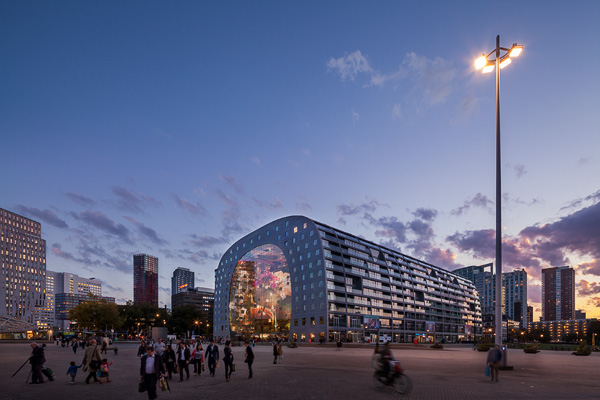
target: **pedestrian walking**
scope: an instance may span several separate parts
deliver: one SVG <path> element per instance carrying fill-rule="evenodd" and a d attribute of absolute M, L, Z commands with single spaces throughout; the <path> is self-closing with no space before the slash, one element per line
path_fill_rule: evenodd
<path fill-rule="evenodd" d="M 190 351 L 183 342 L 181 342 L 177 354 L 178 366 L 179 368 L 180 378 L 179 382 L 183 382 L 183 372 L 186 371 L 186 380 L 189 380 L 189 371 L 190 355 Z"/>
<path fill-rule="evenodd" d="M 83 366 L 81 365 L 77 366 L 75 362 L 76 361 L 71 361 L 70 364 L 67 374 L 71 376 L 71 384 L 73 384 L 75 383 L 75 379 L 77 372 L 78 368 L 80 368 Z"/>
<path fill-rule="evenodd" d="M 497 345 L 488 350 L 486 362 L 490 369 L 490 373 L 491 381 L 498 381 L 499 364 L 502 358 L 502 353 Z"/>
<path fill-rule="evenodd" d="M 167 346 L 165 351 L 163 355 L 163 359 L 166 369 L 168 373 L 168 379 L 171 380 L 172 378 L 172 373 L 174 372 L 175 368 L 176 359 L 176 355 L 174 351 L 170 345 L 168 346 Z"/>
<path fill-rule="evenodd" d="M 223 362 L 224 362 L 226 382 L 229 382 L 231 375 L 234 357 L 230 346 L 231 344 L 230 340 L 227 340 L 225 346 L 223 350 L 224 355 Z"/>
<path fill-rule="evenodd" d="M 278 359 L 278 363 L 281 363 L 283 358 L 283 345 L 282 341 L 280 341 L 277 347 Z"/>
<path fill-rule="evenodd" d="M 215 372 L 219 358 L 219 352 L 218 347 L 215 343 L 214 338 L 211 338 L 210 343 L 206 350 L 205 355 L 207 359 L 209 371 L 211 376 L 215 377 Z"/>
<path fill-rule="evenodd" d="M 92 339 L 89 342 L 89 344 L 85 350 L 84 357 L 82 361 L 83 371 L 90 371 L 85 381 L 88 385 L 93 377 L 94 382 L 99 382 L 96 375 L 99 368 L 100 368 L 102 357 L 100 353 L 100 349 L 98 348 L 96 340 Z"/>
<path fill-rule="evenodd" d="M 74 339 L 72 343 L 72 349 L 74 354 L 76 354 L 77 349 L 79 346 L 78 347 L 78 343 L 77 339 Z"/>
<path fill-rule="evenodd" d="M 273 344 L 273 355 L 274 357 L 273 364 L 277 364 L 279 354 L 278 351 L 278 345 L 276 341 Z"/>
<path fill-rule="evenodd" d="M 165 343 L 163 342 L 161 338 L 160 337 L 156 343 L 155 343 L 153 347 L 154 347 L 155 354 L 161 357 L 162 357 L 166 347 Z"/>
<path fill-rule="evenodd" d="M 100 384 L 102 384 L 103 377 L 107 379 L 107 383 L 112 382 L 109 378 L 109 367 L 114 363 L 112 362 L 109 363 L 107 359 L 103 359 L 102 362 L 100 369 Z"/>
<path fill-rule="evenodd" d="M 204 352 L 201 344 L 199 342 L 196 347 L 193 351 L 191 357 L 193 361 L 194 365 L 194 375 L 197 376 L 201 375 L 203 365 L 205 360 L 204 356 Z"/>
<path fill-rule="evenodd" d="M 138 351 L 137 356 L 140 357 L 144 356 L 146 353 L 146 343 L 142 340 L 138 349 Z"/>
<path fill-rule="evenodd" d="M 147 391 L 149 400 L 152 400 L 157 398 L 156 388 L 158 380 L 164 376 L 165 372 L 164 364 L 161 357 L 154 354 L 154 350 L 152 346 L 146 346 L 146 354 L 141 357 L 140 373 L 141 385 L 144 390 Z"/>
<path fill-rule="evenodd" d="M 244 362 L 248 364 L 248 368 L 249 374 L 248 379 L 251 379 L 253 376 L 252 366 L 254 359 L 254 354 L 249 342 L 246 342 L 245 357 L 245 358 Z"/>
<path fill-rule="evenodd" d="M 40 384 L 45 383 L 42 373 L 42 368 L 46 360 L 44 352 L 45 345 L 40 346 L 35 342 L 31 343 L 32 352 L 29 361 L 31 368 L 32 381 L 31 384 Z"/>

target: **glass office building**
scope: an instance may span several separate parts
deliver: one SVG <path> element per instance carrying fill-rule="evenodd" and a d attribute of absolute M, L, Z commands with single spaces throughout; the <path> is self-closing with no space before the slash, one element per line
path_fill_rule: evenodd
<path fill-rule="evenodd" d="M 213 333 L 217 338 L 286 337 L 301 341 L 360 341 L 379 340 L 399 342 L 442 340 L 448 342 L 473 339 L 481 334 L 481 310 L 474 283 L 446 270 L 302 216 L 290 216 L 272 222 L 238 240 L 223 255 L 215 272 L 215 301 Z"/>

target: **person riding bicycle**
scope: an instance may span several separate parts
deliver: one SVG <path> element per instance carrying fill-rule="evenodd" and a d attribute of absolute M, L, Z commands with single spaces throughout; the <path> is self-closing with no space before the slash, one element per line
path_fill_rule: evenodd
<path fill-rule="evenodd" d="M 381 368 L 382 374 L 386 377 L 388 384 L 390 380 L 390 373 L 392 370 L 392 362 L 396 360 L 393 355 L 390 349 L 390 343 L 389 341 L 384 344 L 383 350 L 381 350 L 381 362 L 382 370 Z"/>

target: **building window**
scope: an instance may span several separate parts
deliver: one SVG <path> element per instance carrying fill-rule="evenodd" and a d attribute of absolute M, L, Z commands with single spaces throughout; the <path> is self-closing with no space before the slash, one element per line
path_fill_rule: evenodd
<path fill-rule="evenodd" d="M 311 317 L 311 325 L 315 325 L 315 318 L 313 317 Z"/>
<path fill-rule="evenodd" d="M 294 326 L 298 326 L 298 320 L 296 317 L 294 320 Z"/>
<path fill-rule="evenodd" d="M 306 318 L 302 318 L 302 326 L 305 326 L 306 324 Z"/>

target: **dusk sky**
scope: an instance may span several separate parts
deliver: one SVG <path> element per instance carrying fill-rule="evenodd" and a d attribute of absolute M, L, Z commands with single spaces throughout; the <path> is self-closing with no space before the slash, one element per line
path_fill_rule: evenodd
<path fill-rule="evenodd" d="M 504 270 L 527 269 L 529 302 L 541 314 L 541 268 L 570 265 L 577 269 L 576 306 L 600 318 L 600 75 L 600 1 L 578 1 L 451 2 L 443 1 L 238 1 L 126 1 L 4 1 L 0 3 L 0 206 L 42 223 L 42 236 L 47 242 L 47 269 L 102 279 L 104 295 L 114 296 L 120 304 L 132 298 L 132 254 L 142 252 L 159 257 L 160 303 L 170 305 L 170 278 L 175 267 L 187 267 L 196 272 L 196 286 L 214 287 L 214 271 L 223 252 L 237 239 L 281 216 L 301 214 L 448 269 L 495 261 L 495 78 L 474 69 L 475 58 L 494 49 L 498 33 L 503 47 L 524 44 L 524 52 L 501 72 L 501 107 L 503 186 Z"/>

